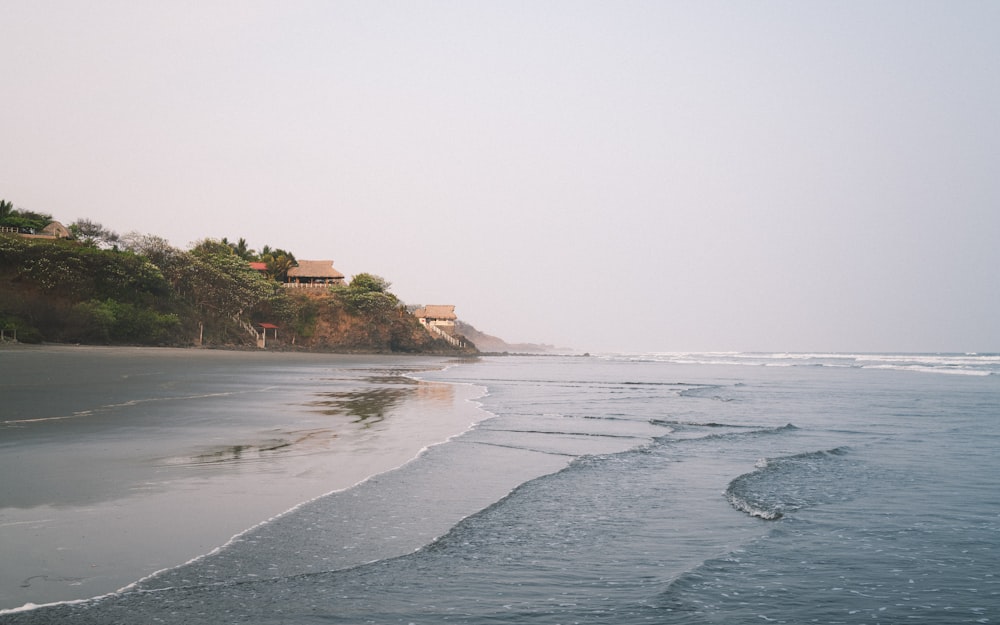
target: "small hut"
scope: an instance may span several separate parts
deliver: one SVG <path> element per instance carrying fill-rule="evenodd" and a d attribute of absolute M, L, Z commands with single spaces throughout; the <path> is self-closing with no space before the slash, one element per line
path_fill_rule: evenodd
<path fill-rule="evenodd" d="M 333 260 L 302 260 L 294 267 L 290 269 L 287 274 L 286 286 L 320 286 L 344 284 L 345 276 L 333 267 Z"/>
<path fill-rule="evenodd" d="M 454 311 L 455 305 L 428 305 L 416 309 L 413 313 L 424 326 L 432 326 L 442 328 L 454 328 L 457 317 Z"/>
<path fill-rule="evenodd" d="M 257 344 L 259 348 L 266 348 L 266 343 L 269 330 L 272 332 L 273 339 L 277 340 L 277 334 L 278 326 L 270 323 L 257 323 L 255 327 L 257 331 Z"/>
<path fill-rule="evenodd" d="M 52 221 L 41 230 L 42 234 L 57 238 L 71 238 L 71 233 L 69 229 L 58 221 Z"/>

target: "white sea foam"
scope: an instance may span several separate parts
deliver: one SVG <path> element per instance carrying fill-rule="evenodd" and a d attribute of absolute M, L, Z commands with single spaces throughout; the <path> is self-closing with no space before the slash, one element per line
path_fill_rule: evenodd
<path fill-rule="evenodd" d="M 37 519 L 39 520 L 21 521 L 12 522 L 4 523 L 0 523 L 0 528 L 5 527 L 9 527 L 23 525 L 33 525 L 51 522 L 54 520 L 52 519 Z"/>
<path fill-rule="evenodd" d="M 19 607 L 0 609 L 0 616 L 17 613 L 27 612 L 42 608 L 64 605 L 79 605 L 99 601 L 114 596 L 121 591 L 116 591 L 89 598 L 69 600 L 37 604 L 36 603 L 28 602 Z"/>
<path fill-rule="evenodd" d="M 605 354 L 600 357 L 609 360 L 624 360 L 667 363 L 685 365 L 792 367 L 808 366 L 892 370 L 912 372 L 979 376 L 1000 375 L 1000 354 L 945 354 L 879 354 L 816 352 L 793 353 L 789 352 L 647 352 L 630 354 Z"/>

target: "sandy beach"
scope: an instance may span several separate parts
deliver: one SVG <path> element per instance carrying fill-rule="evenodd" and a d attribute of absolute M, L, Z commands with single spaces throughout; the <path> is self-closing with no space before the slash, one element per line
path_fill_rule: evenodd
<path fill-rule="evenodd" d="M 411 376 L 448 365 L 447 359 L 426 357 L 239 352 L 180 349 L 22 346 L 0 349 L 0 469 L 5 478 L 0 486 L 0 609 L 92 597 L 111 592 L 162 569 L 173 567 L 216 549 L 237 534 L 316 497 L 345 488 L 406 463 L 427 447 L 460 433 L 488 415 L 473 402 L 483 391 L 478 387 L 419 381 Z"/>

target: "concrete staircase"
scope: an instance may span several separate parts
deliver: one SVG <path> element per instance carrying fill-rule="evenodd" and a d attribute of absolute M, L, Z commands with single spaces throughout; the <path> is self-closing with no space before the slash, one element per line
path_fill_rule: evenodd
<path fill-rule="evenodd" d="M 425 326 L 431 334 L 437 338 L 442 338 L 454 347 L 459 348 L 463 348 L 467 346 L 467 340 L 460 335 L 454 335 L 444 330 L 437 326 L 429 324 Z"/>

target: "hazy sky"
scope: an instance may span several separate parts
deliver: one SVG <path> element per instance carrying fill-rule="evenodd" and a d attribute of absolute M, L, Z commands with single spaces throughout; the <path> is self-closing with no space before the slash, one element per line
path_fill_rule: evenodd
<path fill-rule="evenodd" d="M 1000 351 L 1000 1 L 686 2 L 264 1 L 0 0 L 0 197 L 68 223 L 86 217 L 113 229 L 157 234 L 184 248 L 204 237 L 246 238 L 251 247 L 289 248 L 300 259 L 333 259 L 341 272 L 382 274 L 410 304 L 455 304 L 460 318 L 509 341 L 543 342 L 589 350 Z"/>

